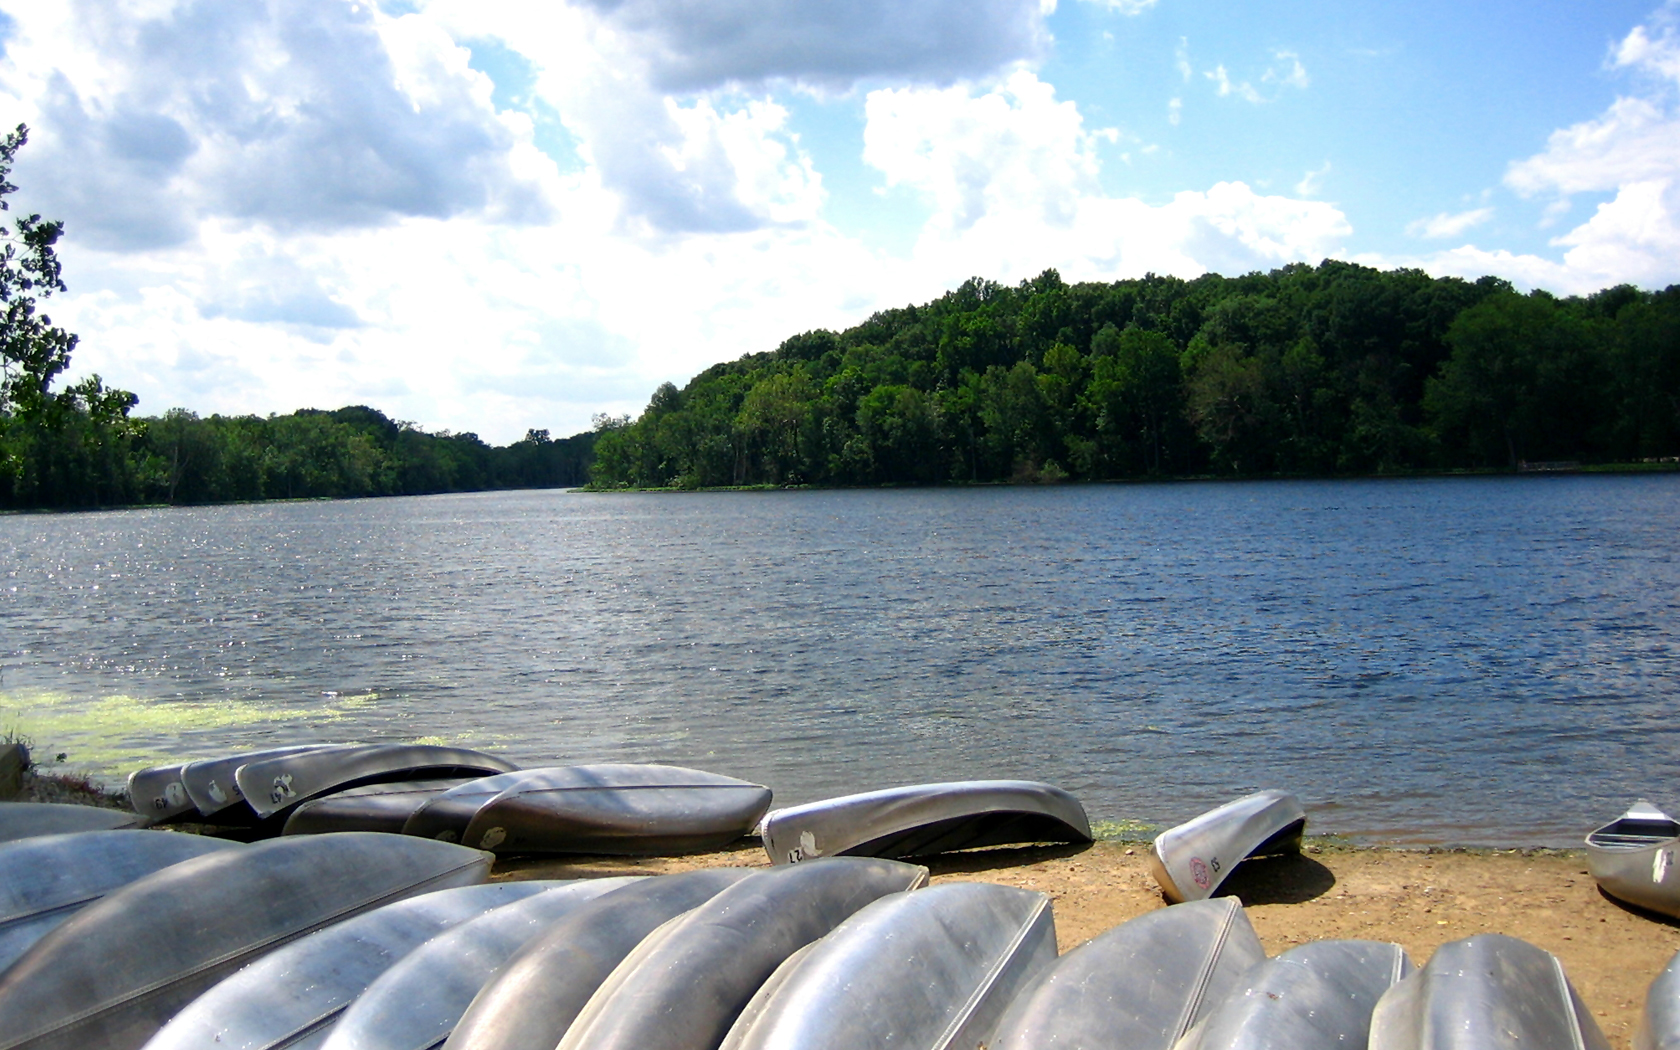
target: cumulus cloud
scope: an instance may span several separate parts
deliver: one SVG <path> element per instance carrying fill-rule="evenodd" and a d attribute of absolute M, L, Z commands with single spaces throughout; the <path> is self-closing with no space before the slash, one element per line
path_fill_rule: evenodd
<path fill-rule="evenodd" d="M 1098 3 L 1117 13 L 1128 16 L 1135 16 L 1151 9 L 1156 6 L 1158 0 L 1086 0 L 1086 2 Z"/>
<path fill-rule="evenodd" d="M 1494 209 L 1489 206 L 1457 213 L 1442 213 L 1432 217 L 1414 221 L 1407 226 L 1407 233 L 1412 236 L 1430 239 L 1448 239 L 1460 236 L 1467 230 L 1486 221 L 1492 217 Z"/>
<path fill-rule="evenodd" d="M 1185 191 L 1161 206 L 1107 195 L 1099 185 L 1100 147 L 1115 137 L 1111 129 L 1087 129 L 1076 105 L 1056 98 L 1053 87 L 1023 70 L 992 90 L 977 93 L 970 88 L 880 90 L 868 96 L 865 156 L 892 184 L 918 189 L 934 208 L 917 244 L 916 258 L 924 266 L 945 274 L 984 274 L 1010 279 L 1029 276 L 1052 264 L 1074 279 L 1112 279 L 1151 271 L 1191 276 L 1210 270 L 1237 272 L 1334 254 L 1351 230 L 1344 215 L 1331 204 L 1258 194 L 1241 182 L 1222 182 L 1205 191 Z"/>
<path fill-rule="evenodd" d="M 1278 100 L 1284 88 L 1306 89 L 1310 84 L 1310 77 L 1296 52 L 1284 50 L 1274 50 L 1273 61 L 1261 74 L 1258 82 L 1269 91 L 1263 91 L 1248 80 L 1235 80 L 1222 63 L 1205 72 L 1204 77 L 1213 82 L 1219 97 L 1235 96 L 1253 104 L 1261 104 Z M 1179 54 L 1180 70 L 1187 68 L 1182 49 Z"/>
<path fill-rule="evenodd" d="M 784 80 L 845 90 L 858 81 L 877 78 L 946 84 L 993 73 L 1014 63 L 1041 58 L 1049 41 L 1041 0 L 769 0 L 707 0 L 581 0 L 620 32 L 638 37 L 638 51 L 647 58 L 654 86 L 669 92 L 690 92 L 728 85 Z"/>
<path fill-rule="evenodd" d="M 388 19 L 364 5 L 318 0 L 189 0 L 145 5 L 77 0 L 66 5 L 25 6 L 8 56 L 7 88 L 26 102 L 38 136 L 18 165 L 44 207 L 78 216 L 78 234 L 117 250 L 181 244 L 204 217 L 219 215 L 264 223 L 279 229 L 323 229 L 377 225 L 403 217 L 485 213 L 517 221 L 544 218 L 546 206 L 533 185 L 514 171 L 514 136 L 489 107 L 489 82 L 467 68 L 465 51 L 418 19 Z"/>

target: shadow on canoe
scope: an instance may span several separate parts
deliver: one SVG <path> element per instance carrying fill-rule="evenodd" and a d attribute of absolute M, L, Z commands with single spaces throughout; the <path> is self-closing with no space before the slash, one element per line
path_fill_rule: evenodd
<path fill-rule="evenodd" d="M 1306 855 L 1291 853 L 1246 860 L 1236 867 L 1220 887 L 1218 896 L 1235 896 L 1246 906 L 1269 904 L 1298 904 L 1318 898 L 1335 886 L 1336 878 L 1328 867 Z"/>
<path fill-rule="evenodd" d="M 915 858 L 916 863 L 924 864 L 932 875 L 968 874 L 1026 865 L 1076 856 L 1090 849 L 1093 843 L 1083 842 L 975 849 Z"/>

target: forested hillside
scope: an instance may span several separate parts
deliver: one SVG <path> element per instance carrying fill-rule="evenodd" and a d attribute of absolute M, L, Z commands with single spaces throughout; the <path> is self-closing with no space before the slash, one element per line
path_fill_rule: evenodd
<path fill-rule="evenodd" d="M 1582 299 L 1518 294 L 1502 279 L 1463 280 L 1328 261 L 1232 278 L 1211 274 L 1189 281 L 1167 277 L 1068 285 L 1052 270 L 1012 288 L 976 278 L 930 304 L 886 311 L 841 334 L 818 329 L 789 339 L 774 351 L 711 367 L 681 389 L 663 384 L 639 419 L 610 420 L 600 431 L 592 477 L 595 487 L 906 484 L 1179 476 L 1337 475 L 1462 468 L 1514 469 L 1526 461 L 1626 462 L 1680 455 L 1680 285 L 1653 294 L 1622 285 Z"/>

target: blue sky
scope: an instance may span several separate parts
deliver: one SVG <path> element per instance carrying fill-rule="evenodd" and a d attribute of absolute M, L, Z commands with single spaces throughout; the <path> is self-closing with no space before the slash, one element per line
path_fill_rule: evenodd
<path fill-rule="evenodd" d="M 653 388 L 813 327 L 848 327 L 880 308 L 927 300 L 973 275 L 1014 282 L 1053 266 L 1074 281 L 1257 270 L 1329 257 L 1475 277 L 1488 272 L 1569 295 L 1625 281 L 1656 288 L 1680 279 L 1680 0 L 1238 4 L 1188 0 L 708 0 L 0 0 L 0 121 L 29 123 L 32 138 L 15 170 L 21 205 L 68 223 L 62 250 L 71 291 L 51 304 L 54 317 L 82 335 L 74 365 L 142 395 L 141 411 L 271 412 L 363 402 L 424 426 L 512 441 L 531 427 L 572 434 L 600 413 L 639 412 Z"/>

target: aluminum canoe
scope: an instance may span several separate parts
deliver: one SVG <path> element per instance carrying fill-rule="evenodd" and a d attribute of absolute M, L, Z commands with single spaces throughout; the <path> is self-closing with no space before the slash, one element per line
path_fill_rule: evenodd
<path fill-rule="evenodd" d="M 448 791 L 418 811 L 404 829 L 405 833 L 445 839 L 454 831 L 464 844 L 501 853 L 554 852 L 630 855 L 663 855 L 703 851 L 723 846 L 747 834 L 767 809 L 772 795 L 768 788 L 726 776 L 675 766 L 644 764 L 594 764 L 526 770 L 488 778 Z"/>
<path fill-rule="evenodd" d="M 917 857 L 970 848 L 1032 842 L 1088 842 L 1093 840 L 1086 813 L 1076 798 L 1055 786 L 1027 781 L 987 780 L 905 786 L 869 792 L 771 811 L 763 820 L 763 843 L 773 864 L 786 864 L 821 856 Z"/>
<path fill-rule="evenodd" d="M 1609 1050 L 1610 1045 L 1568 980 L 1556 956 L 1516 938 L 1498 934 L 1483 934 L 1437 947 L 1428 964 L 1386 992 L 1373 1013 L 1368 1050 Z"/>
<path fill-rule="evenodd" d="M 1235 988 L 1252 967 L 1265 959 L 1264 951 L 1240 903 L 1224 898 L 1166 907 L 1125 922 L 1061 956 L 1036 986 L 1015 999 L 1004 1016 L 989 1046 L 993 1050 L 1037 1050 L 1049 1046 L 1064 1050 L 1168 1050 Z"/>
<path fill-rule="evenodd" d="M 0 802 L 0 844 L 39 836 L 88 831 L 136 828 L 140 820 L 135 814 L 108 808 L 66 803 Z"/>
<path fill-rule="evenodd" d="M 486 853 L 410 837 L 365 833 L 275 839 L 246 847 L 218 851 L 170 866 L 106 895 L 48 933 L 0 976 L 0 1050 L 131 1050 L 140 1046 L 188 1002 L 243 965 L 298 938 L 362 912 L 427 891 L 484 881 L 492 858 Z"/>
<path fill-rule="evenodd" d="M 427 941 L 384 972 L 347 1008 L 322 1045 L 322 1050 L 430 1050 L 443 1044 L 471 1001 L 509 957 L 553 924 L 599 896 L 639 881 L 638 876 L 571 881 L 487 912 Z"/>
<path fill-rule="evenodd" d="M 754 872 L 746 868 L 714 868 L 656 877 L 613 891 L 578 908 L 522 948 L 476 996 L 445 1044 L 445 1050 L 552 1050 L 604 979 L 642 940 L 667 921 L 699 905 Z"/>
<path fill-rule="evenodd" d="M 1039 892 L 983 883 L 950 883 L 911 893 L 892 894 L 867 906 L 785 963 L 742 1012 L 720 1050 L 970 1050 L 987 1044 L 1006 1005 L 1057 960 L 1056 937 L 1049 897 Z"/>
<path fill-rule="evenodd" d="M 130 773 L 127 782 L 130 803 L 136 813 L 154 824 L 194 814 L 195 808 L 182 780 L 185 763 L 174 763 L 141 769 Z"/>
<path fill-rule="evenodd" d="M 235 774 L 239 767 L 252 762 L 312 751 L 332 749 L 346 749 L 355 745 L 331 745 L 317 743 L 241 752 L 187 763 L 180 770 L 180 781 L 200 819 L 243 822 L 256 820 L 256 814 L 244 803 L 244 796 L 238 785 Z"/>
<path fill-rule="evenodd" d="M 1680 953 L 1677 953 L 1648 988 L 1643 1012 L 1633 1040 L 1633 1050 L 1680 1050 Z"/>
<path fill-rule="evenodd" d="M 880 897 L 925 885 L 927 869 L 894 861 L 868 858 L 833 858 L 752 875 L 725 889 L 704 904 L 670 921 L 645 939 L 609 974 L 559 1042 L 556 1050 L 715 1050 L 756 991 L 790 955 L 831 931 L 853 913 Z"/>
<path fill-rule="evenodd" d="M 234 777 L 246 802 L 259 818 L 267 818 L 317 796 L 373 782 L 417 779 L 425 777 L 480 776 L 508 771 L 515 767 L 502 759 L 470 749 L 424 744 L 378 744 L 325 748 L 255 760 L 238 767 Z"/>
<path fill-rule="evenodd" d="M 1245 859 L 1299 851 L 1306 818 L 1300 800 L 1289 792 L 1265 790 L 1240 798 L 1165 831 L 1156 837 L 1150 856 L 1151 869 L 1167 898 L 1174 902 L 1200 900 L 1212 896 L 1234 868 Z"/>
<path fill-rule="evenodd" d="M 414 812 L 428 801 L 453 788 L 472 782 L 475 778 L 454 777 L 369 784 L 317 797 L 290 810 L 283 828 L 283 835 L 314 834 L 338 831 L 376 831 L 399 834 Z"/>
<path fill-rule="evenodd" d="M 474 885 L 436 891 L 381 907 L 319 930 L 266 955 L 213 986 L 181 1010 L 145 1044 L 145 1050 L 307 1050 L 321 1045 L 343 1010 L 380 975 L 424 942 L 492 909 L 518 901 L 554 886 L 554 882 L 526 881 Z"/>
<path fill-rule="evenodd" d="M 1680 824 L 1646 800 L 1640 799 L 1616 820 L 1593 831 L 1586 838 L 1589 870 L 1604 892 L 1625 902 L 1670 916 L 1680 917 L 1680 871 L 1676 862 L 1680 844 Z"/>
<path fill-rule="evenodd" d="M 38 940 L 71 916 L 114 890 L 161 869 L 205 854 L 236 847 L 235 843 L 189 834 L 99 830 L 29 838 L 0 844 L 0 971 L 4 970 Z"/>
<path fill-rule="evenodd" d="M 1320 940 L 1291 949 L 1254 967 L 1205 1019 L 1181 1039 L 1174 1050 L 1365 1050 L 1373 1011 L 1384 992 L 1413 971 L 1410 959 L 1398 944 L 1364 940 Z"/>

